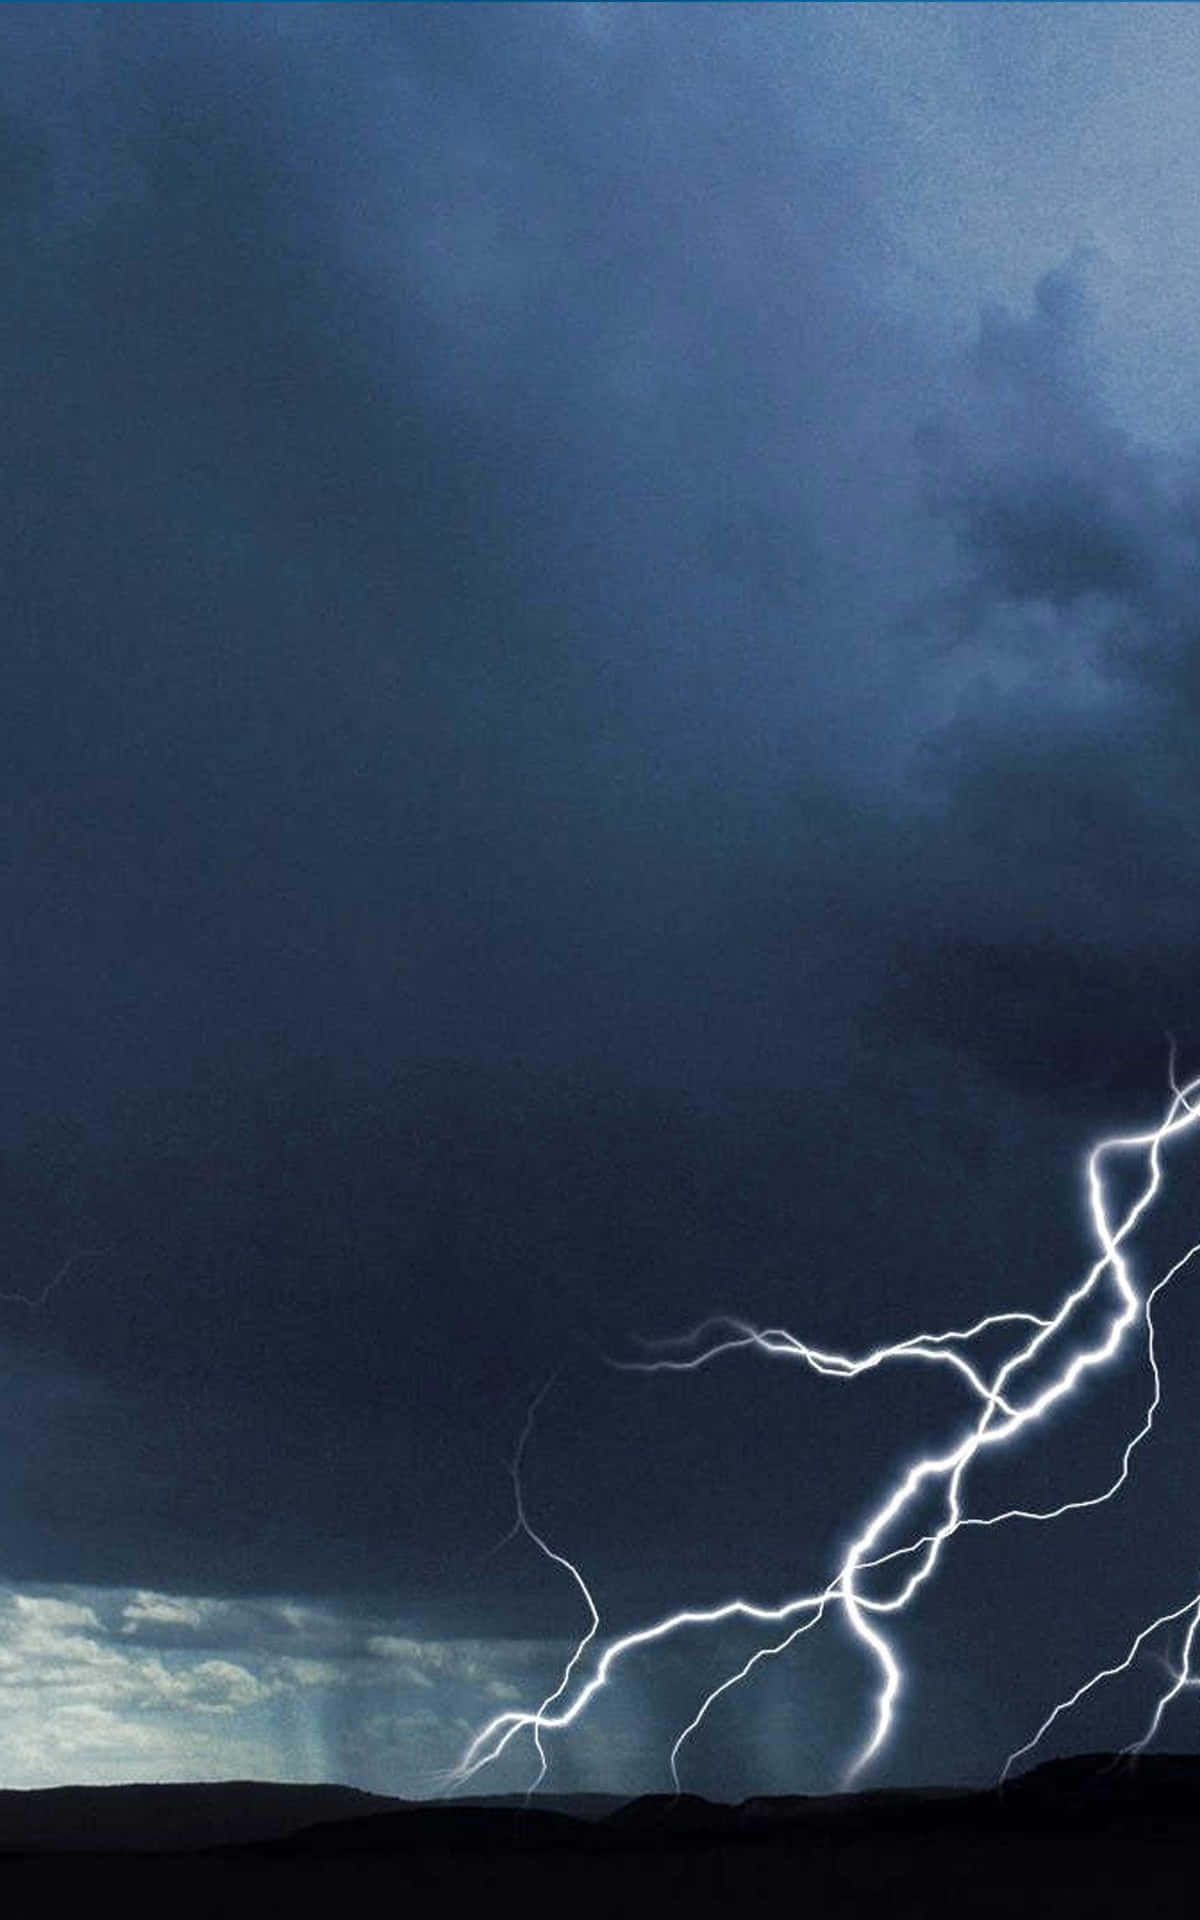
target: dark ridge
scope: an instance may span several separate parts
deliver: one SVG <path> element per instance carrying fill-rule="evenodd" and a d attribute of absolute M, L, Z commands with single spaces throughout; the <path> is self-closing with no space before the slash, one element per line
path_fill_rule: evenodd
<path fill-rule="evenodd" d="M 1103 1754 L 1045 1764 L 999 1788 L 980 1790 L 945 1788 L 881 1790 L 820 1796 L 755 1797 L 740 1803 L 713 1802 L 693 1795 L 649 1795 L 623 1803 L 601 1818 L 580 1816 L 567 1795 L 553 1809 L 535 1797 L 494 1804 L 430 1803 L 329 1822 L 263 1844 L 261 1851 L 283 1856 L 486 1854 L 613 1856 L 633 1852 L 665 1855 L 743 1847 L 802 1848 L 859 1839 L 866 1845 L 918 1840 L 956 1845 L 969 1836 L 994 1844 L 1005 1836 L 1033 1839 L 1111 1830 L 1115 1819 L 1133 1825 L 1183 1819 L 1189 1833 L 1200 1818 L 1200 1758 L 1158 1755 L 1137 1762 Z"/>
<path fill-rule="evenodd" d="M 647 1834 L 678 1836 L 700 1834 L 714 1836 L 739 1833 L 746 1826 L 746 1804 L 715 1802 L 690 1794 L 644 1796 L 629 1802 L 608 1816 L 604 1824 L 609 1833 L 624 1836 Z"/>
<path fill-rule="evenodd" d="M 246 1781 L 0 1790 L 0 1852 L 171 1852 L 250 1843 L 280 1837 L 323 1822 L 359 1819 L 413 1804 L 349 1787 Z"/>
<path fill-rule="evenodd" d="M 760 1795 L 733 1805 L 684 1793 L 618 1801 L 612 1795 L 498 1796 L 490 1801 L 403 1801 L 349 1788 L 230 1781 L 200 1786 L 143 1786 L 0 1791 L 0 1853 L 220 1853 L 316 1857 L 561 1853 L 588 1855 L 743 1845 L 809 1845 L 823 1837 L 1058 1832 L 1158 1820 L 1200 1828 L 1200 1760 L 1188 1755 L 1150 1755 L 1136 1761 L 1102 1752 L 1036 1766 L 1000 1789 L 935 1788 L 826 1795 Z"/>
<path fill-rule="evenodd" d="M 126 1920 L 169 1912 L 175 1920 L 259 1920 L 265 1912 L 285 1911 L 291 1920 L 327 1920 L 331 1905 L 364 1912 L 383 1902 L 419 1913 L 490 1915 L 511 1910 L 558 1914 L 565 1920 L 611 1920 L 612 1914 L 682 1913 L 690 1920 L 727 1920 L 731 1912 L 798 1913 L 818 1920 L 1014 1920 L 1124 1920 L 1195 1915 L 1195 1840 L 1200 1828 L 1200 1758 L 1156 1755 L 1136 1763 L 1102 1754 L 1038 1766 L 1000 1790 L 884 1792 L 813 1797 L 756 1797 L 734 1806 L 687 1796 L 648 1796 L 596 1816 L 595 1796 L 578 1797 L 587 1817 L 535 1803 L 392 1802 L 344 1788 L 231 1783 L 0 1794 L 0 1887 L 11 1902 L 116 1904 Z"/>
<path fill-rule="evenodd" d="M 1014 1804 L 1077 1809 L 1150 1808 L 1192 1811 L 1200 1819 L 1200 1757 L 1174 1754 L 1116 1755 L 1100 1753 L 1047 1762 L 1020 1775 L 1003 1789 L 1004 1797 Z"/>
<path fill-rule="evenodd" d="M 458 1806 L 516 1810 L 531 1807 L 536 1810 L 564 1813 L 576 1819 L 593 1821 L 603 1819 L 631 1803 L 631 1796 L 598 1792 L 560 1793 L 539 1791 L 534 1794 L 520 1793 L 497 1795 L 457 1795 L 454 1802 Z"/>
<path fill-rule="evenodd" d="M 562 1813 L 523 1805 L 495 1808 L 441 1803 L 408 1805 L 400 1810 L 326 1822 L 259 1843 L 260 1852 L 291 1857 L 304 1856 L 386 1855 L 451 1852 L 455 1855 L 505 1853 L 585 1852 L 603 1844 L 603 1826 Z"/>
<path fill-rule="evenodd" d="M 1156 1754 L 1134 1759 L 1102 1753 L 1046 1762 L 997 1789 L 885 1790 L 823 1796 L 756 1796 L 737 1804 L 709 1801 L 693 1795 L 649 1795 L 630 1800 L 604 1794 L 513 1795 L 437 1801 L 407 1801 L 340 1786 L 234 1781 L 215 1783 L 0 1790 L 0 1853 L 178 1853 L 246 1849 L 311 1857 L 445 1852 L 464 1853 L 607 1852 L 772 1843 L 848 1832 L 1021 1831 L 1111 1824 L 1114 1818 L 1200 1821 L 1200 1757 Z"/>

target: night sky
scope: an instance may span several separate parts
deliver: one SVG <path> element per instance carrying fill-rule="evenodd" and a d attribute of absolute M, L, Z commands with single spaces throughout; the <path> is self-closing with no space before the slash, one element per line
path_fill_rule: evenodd
<path fill-rule="evenodd" d="M 510 1529 L 510 1461 L 531 1397 L 552 1374 L 523 1461 L 529 1520 L 586 1574 L 608 1634 L 737 1593 L 771 1603 L 824 1582 L 896 1470 L 961 1431 L 971 1401 L 951 1372 L 907 1365 L 846 1383 L 746 1353 L 685 1376 L 638 1376 L 608 1364 L 721 1312 L 854 1352 L 1008 1307 L 1048 1313 L 1093 1259 L 1080 1169 L 1093 1139 L 1161 1117 L 1171 1033 L 1184 1071 L 1200 1069 L 1200 135 L 1200 10 L 1178 5 L 98 5 L 0 8 L 0 778 L 3 1268 L 0 1278 L 0 1785 L 238 1776 L 325 1779 L 426 1794 L 491 1713 L 542 1699 L 587 1619 L 571 1580 Z M 866 1784 L 988 1781 L 1055 1703 L 1197 1586 L 1200 1269 L 1162 1299 L 1163 1410 L 1127 1489 L 1104 1510 L 959 1537 L 896 1633 L 908 1676 L 900 1725 Z M 686 1786 L 715 1795 L 832 1790 L 868 1723 L 873 1674 L 835 1619 L 718 1704 L 682 1763 Z M 548 1743 L 551 1787 L 661 1790 L 678 1727 L 755 1642 L 739 1629 L 639 1654 L 581 1727 Z M 971 1483 L 975 1511 L 1086 1495 L 1109 1480 L 1149 1395 L 1144 1340 Z M 1178 1634 L 1056 1728 L 1045 1753 L 1121 1745 L 1141 1732 Z M 1148 1285 L 1200 1230 L 1200 1142 L 1180 1141 L 1132 1264 Z M 1200 1747 L 1194 1698 L 1172 1708 L 1167 1745 Z M 524 1786 L 528 1741 L 475 1786 Z"/>

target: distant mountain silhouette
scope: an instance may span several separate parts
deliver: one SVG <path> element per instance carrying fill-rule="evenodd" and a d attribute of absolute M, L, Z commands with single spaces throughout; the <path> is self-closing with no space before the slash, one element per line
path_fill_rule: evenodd
<path fill-rule="evenodd" d="M 653 1796 L 614 1805 L 606 1796 L 556 1796 L 550 1801 L 402 1802 L 343 1788 L 244 1783 L 69 1789 L 0 1795 L 0 1882 L 12 1900 L 119 1902 L 122 1919 L 169 1910 L 174 1920 L 218 1914 L 240 1920 L 279 1909 L 291 1920 L 325 1920 L 337 1901 L 356 1911 L 411 1901 L 419 1911 L 486 1916 L 515 1906 L 559 1920 L 608 1920 L 614 1912 L 721 1920 L 739 1909 L 817 1920 L 1018 1920 L 1138 1920 L 1194 1913 L 1200 1809 L 1200 1758 L 1157 1755 L 1132 1763 L 1102 1754 L 1040 1765 L 999 1791 L 942 1790 L 754 1798 L 733 1806 L 686 1796 Z"/>
<path fill-rule="evenodd" d="M 1091 1803 L 1135 1802 L 1200 1796 L 1200 1756 L 1168 1754 L 1120 1755 L 1101 1753 L 1048 1761 L 1017 1776 L 1004 1790 L 1007 1795 L 1031 1800 L 1062 1801 L 1069 1799 Z"/>
<path fill-rule="evenodd" d="M 0 1791 L 0 1852 L 175 1851 L 243 1843 L 278 1837 L 324 1821 L 362 1817 L 412 1803 L 342 1786 L 233 1781 L 215 1783 L 155 1784 Z"/>

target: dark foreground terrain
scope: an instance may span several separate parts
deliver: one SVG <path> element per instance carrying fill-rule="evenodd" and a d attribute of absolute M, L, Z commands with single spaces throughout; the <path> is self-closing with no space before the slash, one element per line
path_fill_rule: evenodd
<path fill-rule="evenodd" d="M 599 1797 L 538 1804 L 408 1804 L 341 1789 L 246 1784 L 0 1793 L 0 1894 L 22 1901 L 120 1900 L 124 1913 L 219 1914 L 370 1912 L 378 1901 L 401 1902 L 398 1912 L 495 1912 L 515 1901 L 530 1915 L 605 1916 L 627 1910 L 704 1916 L 749 1911 L 821 1916 L 983 1915 L 1134 1916 L 1195 1912 L 1200 1871 L 1200 1759 L 1154 1756 L 1130 1765 L 1095 1756 L 1037 1768 L 1001 1793 L 886 1793 L 815 1799 L 762 1798 L 731 1807 L 692 1799 L 641 1799 L 620 1806 Z"/>

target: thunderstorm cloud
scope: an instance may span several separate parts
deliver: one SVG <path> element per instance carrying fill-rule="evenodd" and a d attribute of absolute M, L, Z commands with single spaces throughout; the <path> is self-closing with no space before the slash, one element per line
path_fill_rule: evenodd
<path fill-rule="evenodd" d="M 895 1458 L 961 1402 L 897 1378 L 885 1402 L 768 1372 L 647 1385 L 604 1365 L 630 1343 L 731 1311 L 852 1346 L 1013 1303 L 1043 1306 L 1086 1257 L 1077 1171 L 1088 1138 L 1156 1108 L 1172 1034 L 1187 1066 L 1200 1055 L 1194 958 L 1200 938 L 1200 297 L 1185 182 L 1196 175 L 1200 18 L 1190 7 L 13 5 L 0 13 L 0 572 L 4 1070 L 0 1075 L 4 1512 L 0 1644 L 9 1783 L 261 1772 L 426 1792 L 482 1715 L 551 1678 L 578 1598 L 509 1531 L 511 1452 L 531 1393 L 558 1369 L 527 1458 L 532 1509 L 595 1570 L 607 1621 L 743 1584 L 773 1595 L 822 1566 Z M 1058 1671 L 1152 1568 L 1165 1591 L 1192 1548 L 1166 1506 L 1138 1508 L 1110 1586 L 1065 1622 L 1047 1601 L 1066 1546 L 1020 1547 L 966 1626 L 957 1588 L 912 1633 L 929 1707 L 893 1777 L 985 1777 Z M 798 1658 L 699 1765 L 712 1792 L 827 1785 L 842 1710 L 830 1675 Z M 669 1662 L 596 1721 L 572 1784 L 638 1779 L 643 1733 L 699 1682 Z M 1001 1698 L 985 1680 L 994 1647 L 1022 1631 L 1037 1649 Z M 1108 1471 L 1110 1428 L 1068 1442 L 1084 1473 Z"/>

